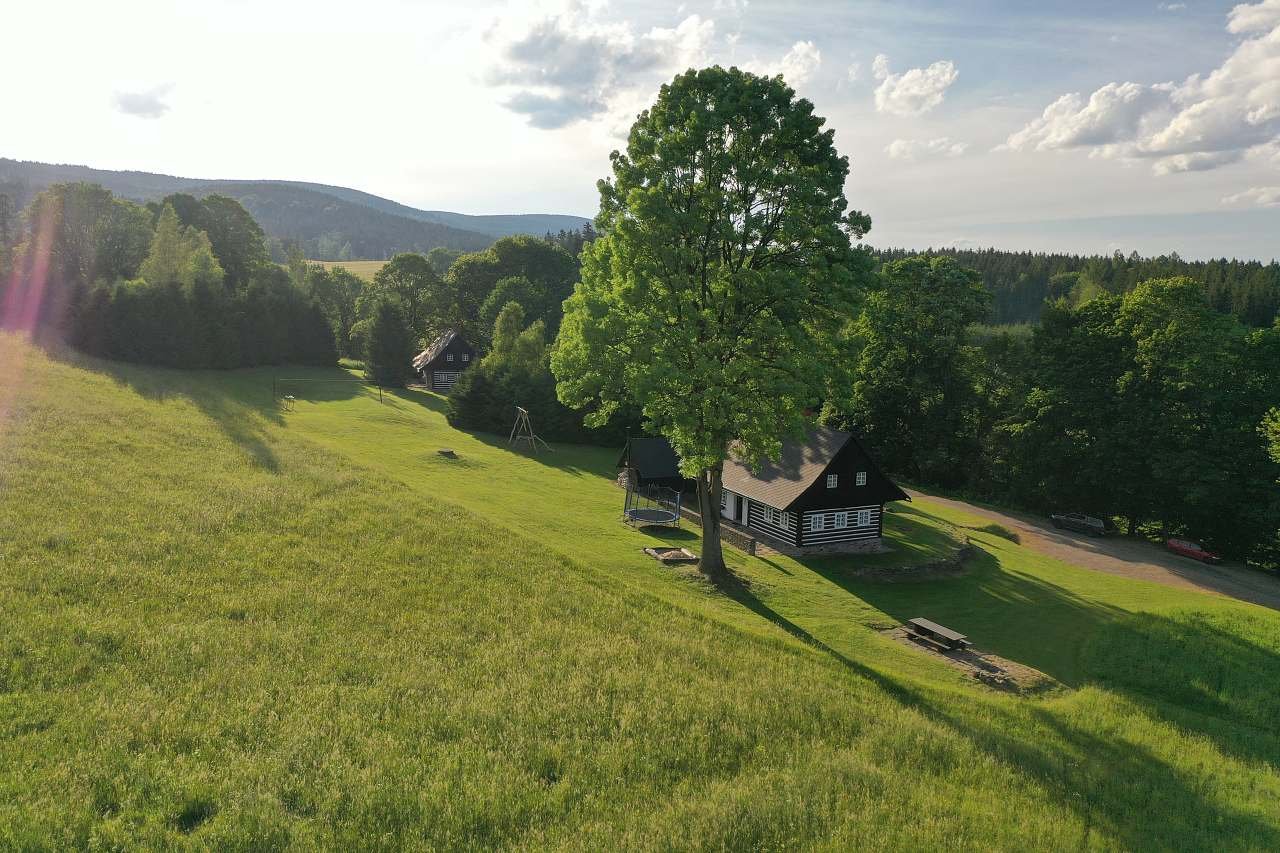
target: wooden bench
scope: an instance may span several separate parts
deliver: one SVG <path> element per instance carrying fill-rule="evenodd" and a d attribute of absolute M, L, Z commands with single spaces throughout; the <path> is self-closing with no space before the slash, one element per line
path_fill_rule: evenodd
<path fill-rule="evenodd" d="M 948 651 L 959 651 L 969 648 L 971 644 L 967 637 L 939 624 L 923 618 L 914 618 L 907 621 L 907 629 L 916 638 L 922 640 Z"/>

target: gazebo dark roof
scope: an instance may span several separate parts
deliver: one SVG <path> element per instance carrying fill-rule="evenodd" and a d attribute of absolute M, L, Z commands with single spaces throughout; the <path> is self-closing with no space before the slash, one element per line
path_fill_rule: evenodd
<path fill-rule="evenodd" d="M 629 437 L 618 462 L 618 467 L 636 470 L 642 482 L 678 481 L 682 479 L 679 469 L 679 458 L 665 437 Z"/>

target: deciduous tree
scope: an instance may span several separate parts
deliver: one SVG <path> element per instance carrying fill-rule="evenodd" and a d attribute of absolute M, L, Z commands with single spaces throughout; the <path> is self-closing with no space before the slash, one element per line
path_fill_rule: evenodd
<path fill-rule="evenodd" d="M 874 283 L 853 332 L 860 348 L 851 395 L 838 403 L 843 421 L 856 427 L 880 453 L 890 469 L 921 479 L 957 485 L 965 463 L 977 453 L 978 402 L 975 391 L 980 351 L 969 343 L 969 327 L 987 316 L 990 297 L 977 274 L 944 257 L 914 257 L 886 264 Z"/>
<path fill-rule="evenodd" d="M 837 153 L 823 119 L 781 79 L 716 67 L 684 73 L 662 87 L 656 103 L 633 124 L 626 152 L 612 154 L 613 177 L 600 182 L 602 236 L 584 249 L 581 282 L 568 302 L 552 360 L 561 400 L 577 408 L 592 407 L 587 422 L 599 425 L 629 403 L 641 409 L 647 426 L 670 439 L 686 474 L 697 480 L 703 533 L 701 571 L 714 576 L 726 571 L 718 535 L 722 464 L 731 452 L 753 464 L 779 453 L 782 439 L 806 428 L 806 413 L 820 401 L 839 358 L 840 331 L 853 311 L 870 266 L 867 257 L 851 248 L 850 234 L 860 237 L 870 225 L 866 216 L 848 212 L 843 190 L 849 163 Z"/>

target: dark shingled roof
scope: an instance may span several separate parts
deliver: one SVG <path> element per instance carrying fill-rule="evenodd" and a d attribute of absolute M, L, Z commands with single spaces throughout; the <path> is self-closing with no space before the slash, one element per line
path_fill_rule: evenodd
<path fill-rule="evenodd" d="M 856 441 L 850 433 L 825 427 L 813 427 L 805 441 L 787 440 L 783 442 L 780 457 L 776 462 L 765 460 L 758 473 L 753 474 L 747 466 L 731 458 L 725 461 L 722 478 L 723 486 L 731 491 L 780 510 L 786 510 L 823 474 L 839 452 L 851 441 Z"/>
<path fill-rule="evenodd" d="M 413 359 L 413 366 L 415 370 L 419 370 L 436 359 L 444 350 L 458 335 L 457 330 L 449 330 L 438 337 L 422 352 Z"/>
<path fill-rule="evenodd" d="M 665 437 L 629 437 L 617 466 L 635 469 L 643 481 L 660 480 L 681 480 L 678 457 Z"/>

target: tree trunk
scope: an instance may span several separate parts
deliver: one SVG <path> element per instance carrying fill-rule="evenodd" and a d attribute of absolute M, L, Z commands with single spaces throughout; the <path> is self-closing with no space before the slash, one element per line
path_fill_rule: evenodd
<path fill-rule="evenodd" d="M 727 573 L 720 538 L 720 506 L 722 465 L 717 465 L 712 468 L 705 468 L 700 472 L 697 483 L 698 499 L 702 530 L 702 554 L 698 565 L 701 572 L 708 577 L 718 578 Z"/>

